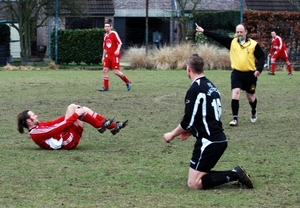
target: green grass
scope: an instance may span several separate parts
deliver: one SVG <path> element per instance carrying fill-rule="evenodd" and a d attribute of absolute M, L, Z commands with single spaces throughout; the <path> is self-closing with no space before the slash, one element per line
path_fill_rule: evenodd
<path fill-rule="evenodd" d="M 223 114 L 222 119 L 225 132 L 229 140 L 229 147 L 215 168 L 219 170 L 229 170 L 237 164 L 243 165 L 251 175 L 255 184 L 255 190 L 244 189 L 236 183 L 226 184 L 209 190 L 201 191 L 190 190 L 187 186 L 187 176 L 194 138 L 183 142 L 176 139 L 169 144 L 164 143 L 162 135 L 177 126 L 183 114 L 185 92 L 191 84 L 184 71 L 148 71 L 144 70 L 124 71 L 133 83 L 131 92 L 127 91 L 124 83 L 110 72 L 111 87 L 109 92 L 97 92 L 97 88 L 101 87 L 102 79 L 102 71 L 73 70 L 41 71 L 0 71 L 0 89 L 1 95 L 0 118 L 1 125 L 0 132 L 0 164 L 1 170 L 0 185 L 0 207 L 139 207 L 300 207 L 299 187 L 300 179 L 300 155 L 299 122 L 300 103 L 299 92 L 300 82 L 298 71 L 292 77 L 288 77 L 286 72 L 277 72 L 276 76 L 268 76 L 265 71 L 259 79 L 257 88 L 258 108 L 258 123 L 250 124 L 250 107 L 243 92 L 241 97 L 238 127 L 229 127 L 228 123 L 231 119 L 230 71 L 206 71 L 207 77 L 216 84 L 222 94 Z M 86 126 L 81 142 L 76 150 L 68 151 L 63 150 L 55 151 L 42 150 L 35 145 L 28 136 L 19 134 L 16 129 L 16 114 L 25 109 L 30 109 L 38 115 L 40 120 L 52 119 L 65 113 L 66 108 L 69 103 L 76 103 L 87 106 L 107 117 L 116 116 L 117 120 L 130 119 L 129 125 L 118 134 L 114 136 L 108 132 L 100 134 L 90 126 Z"/>

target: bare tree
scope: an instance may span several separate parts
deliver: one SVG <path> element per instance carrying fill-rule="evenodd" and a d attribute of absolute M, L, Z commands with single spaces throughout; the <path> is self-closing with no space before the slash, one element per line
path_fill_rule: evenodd
<path fill-rule="evenodd" d="M 298 0 L 288 0 L 291 4 L 295 6 L 297 9 L 298 10 L 300 11 L 300 1 Z"/>
<path fill-rule="evenodd" d="M 18 0 L 14 1 L 8 0 L 0 0 L 2 7 L 0 6 L 1 11 L 7 19 L 11 21 L 11 26 L 15 28 L 18 32 L 20 36 L 21 57 L 21 61 L 23 64 L 30 61 L 31 51 L 31 45 L 33 40 L 35 40 L 35 35 L 37 28 L 45 26 L 45 23 L 49 16 L 54 16 L 55 12 L 55 0 Z M 83 4 L 77 0 L 59 0 L 59 12 L 69 13 L 75 15 L 80 15 L 84 8 Z"/>
<path fill-rule="evenodd" d="M 188 35 L 188 23 L 192 18 L 193 20 L 193 15 L 195 12 L 197 8 L 198 4 L 200 4 L 201 0 L 176 0 L 178 4 L 179 8 L 179 12 L 175 19 L 181 24 L 182 31 L 182 35 L 181 40 L 184 41 Z"/>

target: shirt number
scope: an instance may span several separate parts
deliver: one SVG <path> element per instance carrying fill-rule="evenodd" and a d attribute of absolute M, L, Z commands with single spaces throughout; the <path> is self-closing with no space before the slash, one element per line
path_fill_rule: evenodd
<path fill-rule="evenodd" d="M 220 121 L 222 113 L 221 102 L 219 98 L 215 99 L 214 98 L 211 104 L 214 110 L 215 118 L 217 121 Z"/>

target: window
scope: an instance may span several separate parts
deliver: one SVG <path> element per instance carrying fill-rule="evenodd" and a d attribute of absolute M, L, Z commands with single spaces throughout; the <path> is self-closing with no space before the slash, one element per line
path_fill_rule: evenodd
<path fill-rule="evenodd" d="M 66 29 L 82 29 L 99 28 L 103 28 L 104 26 L 104 17 L 99 17 L 95 18 L 66 18 Z"/>

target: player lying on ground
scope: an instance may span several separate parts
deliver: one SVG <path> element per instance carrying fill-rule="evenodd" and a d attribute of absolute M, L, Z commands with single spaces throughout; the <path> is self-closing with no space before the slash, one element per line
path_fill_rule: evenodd
<path fill-rule="evenodd" d="M 42 148 L 47 149 L 53 150 L 60 149 L 75 149 L 79 143 L 84 129 L 84 123 L 86 122 L 98 129 L 99 132 L 102 133 L 107 129 L 111 130 L 111 133 L 114 135 L 118 133 L 120 129 L 124 128 L 127 124 L 129 120 L 114 122 L 114 118 L 108 119 L 97 113 L 93 111 L 87 107 L 74 104 L 70 104 L 67 108 L 66 114 L 54 120 L 50 121 L 41 122 L 38 120 L 38 116 L 29 110 L 25 110 L 17 115 L 18 130 L 21 134 L 24 133 L 24 128 L 28 129 L 29 134 L 32 139 L 36 144 Z"/>

